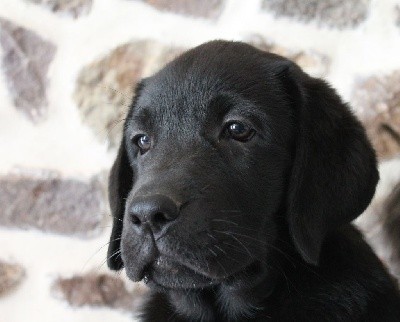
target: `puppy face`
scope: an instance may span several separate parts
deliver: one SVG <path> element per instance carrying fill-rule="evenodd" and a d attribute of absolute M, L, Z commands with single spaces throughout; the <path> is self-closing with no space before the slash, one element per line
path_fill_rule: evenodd
<path fill-rule="evenodd" d="M 152 282 L 167 287 L 202 287 L 216 283 L 249 267 L 258 268 L 258 258 L 265 258 L 268 251 L 266 244 L 273 244 L 276 233 L 274 215 L 278 210 L 285 190 L 292 149 L 292 111 L 282 83 L 271 66 L 261 66 L 257 60 L 248 62 L 246 67 L 234 68 L 242 63 L 241 55 L 233 54 L 210 58 L 208 52 L 202 54 L 192 53 L 174 62 L 161 72 L 144 81 L 136 102 L 127 119 L 124 134 L 129 161 L 136 175 L 126 203 L 121 245 L 121 254 L 128 276 L 138 281 L 144 276 Z M 153 219 L 152 209 L 142 210 L 154 206 L 156 214 Z"/>
<path fill-rule="evenodd" d="M 360 125 L 333 91 L 324 82 L 307 77 L 296 65 L 281 57 L 265 53 L 245 44 L 218 41 L 205 44 L 187 52 L 153 76 L 144 80 L 138 88 L 135 99 L 126 120 L 121 146 L 110 176 L 110 203 L 115 218 L 109 253 L 109 266 L 115 270 L 124 266 L 129 277 L 135 281 L 146 279 L 152 286 L 164 289 L 202 288 L 224 282 L 245 280 L 247 284 L 260 279 L 267 274 L 269 255 L 279 234 L 278 226 L 283 225 L 289 230 L 295 247 L 307 262 L 316 264 L 324 237 L 328 230 L 352 219 L 362 212 L 372 197 L 377 179 L 375 156 Z"/>

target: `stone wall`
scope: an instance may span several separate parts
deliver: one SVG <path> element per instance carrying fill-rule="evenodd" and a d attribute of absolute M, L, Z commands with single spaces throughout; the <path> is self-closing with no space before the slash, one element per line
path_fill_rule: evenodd
<path fill-rule="evenodd" d="M 120 138 L 120 129 L 137 81 L 155 71 L 184 50 L 211 39 L 227 39 L 247 41 L 264 50 L 268 50 L 291 58 L 311 74 L 328 80 L 351 105 L 364 124 L 379 156 L 381 179 L 374 202 L 357 223 L 365 232 L 368 239 L 394 274 L 400 277 L 400 204 L 400 0 L 245 0 L 0 0 L 0 218 L 0 320 L 9 322 L 34 321 L 130 321 L 147 290 L 143 285 L 128 283 L 124 274 L 108 273 L 105 263 L 107 245 L 111 224 L 106 197 L 106 178 Z M 396 239 L 398 245 L 397 252 L 391 241 Z"/>

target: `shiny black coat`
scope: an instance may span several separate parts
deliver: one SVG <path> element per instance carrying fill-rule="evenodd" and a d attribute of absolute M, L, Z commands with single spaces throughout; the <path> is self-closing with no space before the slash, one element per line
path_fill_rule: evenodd
<path fill-rule="evenodd" d="M 324 81 L 310 77 L 291 61 L 279 56 L 263 52 L 243 43 L 214 41 L 192 49 L 176 59 L 159 72 L 141 82 L 125 122 L 123 139 L 110 176 L 109 194 L 114 223 L 109 250 L 108 266 L 116 271 L 124 267 L 132 281 L 146 280 L 153 293 L 143 310 L 142 321 L 400 321 L 400 296 L 396 284 L 358 232 L 349 223 L 364 211 L 373 196 L 378 178 L 375 154 L 360 123 L 338 96 Z"/>

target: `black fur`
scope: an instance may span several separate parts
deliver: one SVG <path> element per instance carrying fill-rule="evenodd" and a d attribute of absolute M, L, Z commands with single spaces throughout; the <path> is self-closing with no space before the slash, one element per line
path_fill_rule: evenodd
<path fill-rule="evenodd" d="M 394 281 L 355 228 L 350 224 L 368 205 L 374 193 L 378 177 L 375 155 L 361 125 L 334 91 L 324 81 L 308 76 L 295 64 L 280 56 L 263 52 L 243 43 L 219 41 L 213 41 L 190 50 L 141 83 L 125 123 L 122 143 L 110 176 L 109 195 L 114 222 L 109 251 L 109 267 L 117 271 L 124 266 L 129 277 L 134 281 L 145 280 L 153 292 L 143 311 L 142 321 L 400 321 L 400 296 Z M 157 220 L 149 216 L 148 199 L 167 200 L 178 208 L 177 218 L 161 211 Z M 253 130 L 254 135 L 245 142 L 234 140 L 225 127 L 233 121 L 239 121 Z M 143 133 L 151 137 L 151 148 L 142 155 L 135 143 L 138 134 Z M 146 213 L 138 220 L 137 209 Z"/>

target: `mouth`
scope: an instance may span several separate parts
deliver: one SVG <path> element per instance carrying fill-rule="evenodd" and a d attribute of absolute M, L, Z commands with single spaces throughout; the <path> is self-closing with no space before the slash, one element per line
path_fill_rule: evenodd
<path fill-rule="evenodd" d="M 156 259 L 144 268 L 142 280 L 151 287 L 153 286 L 170 289 L 185 289 L 202 288 L 214 285 L 219 282 L 219 278 L 214 278 L 206 274 L 195 269 L 182 264 L 164 255 L 159 255 Z"/>
<path fill-rule="evenodd" d="M 263 273 L 261 262 L 255 261 L 222 276 L 214 276 L 211 274 L 205 273 L 193 268 L 190 268 L 175 261 L 165 256 L 160 255 L 155 261 L 145 267 L 143 271 L 142 279 L 150 288 L 154 288 L 159 290 L 182 289 L 202 289 L 214 286 L 223 283 L 230 286 L 239 286 L 244 279 L 248 284 L 250 276 L 253 279 L 258 279 Z"/>

